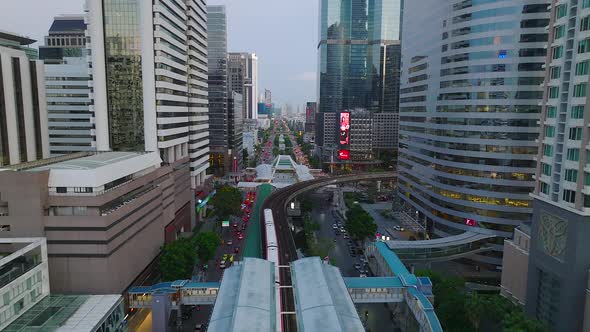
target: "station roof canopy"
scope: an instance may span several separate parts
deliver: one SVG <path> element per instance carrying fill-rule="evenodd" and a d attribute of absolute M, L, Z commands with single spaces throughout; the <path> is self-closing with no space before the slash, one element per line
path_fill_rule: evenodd
<path fill-rule="evenodd" d="M 298 325 L 298 330 L 307 332 L 340 331 L 364 331 L 364 328 L 356 310 L 345 283 L 338 268 L 324 263 L 317 257 L 302 258 L 290 264 L 295 298 L 295 303 Z"/>
<path fill-rule="evenodd" d="M 274 279 L 274 263 L 261 259 L 245 257 L 241 264 L 235 265 L 225 270 L 222 281 L 210 321 L 208 331 L 214 332 L 237 331 L 247 332 L 252 331 L 276 331 L 276 315 Z"/>

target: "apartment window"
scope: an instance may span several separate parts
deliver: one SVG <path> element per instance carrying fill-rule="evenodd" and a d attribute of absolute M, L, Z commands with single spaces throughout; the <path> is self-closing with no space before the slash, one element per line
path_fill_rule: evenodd
<path fill-rule="evenodd" d="M 577 52 L 580 53 L 584 53 L 589 51 L 590 49 L 590 39 L 587 39 L 583 40 L 578 43 L 578 48 Z"/>
<path fill-rule="evenodd" d="M 584 183 L 586 186 L 590 186 L 590 173 L 586 172 L 584 174 L 584 181 L 585 179 Z"/>
<path fill-rule="evenodd" d="M 56 192 L 59 193 L 67 193 L 67 187 L 56 187 Z"/>
<path fill-rule="evenodd" d="M 573 105 L 570 111 L 570 117 L 574 119 L 582 119 L 584 116 L 584 106 L 582 105 L 575 105 L 574 107 Z"/>
<path fill-rule="evenodd" d="M 553 155 L 553 146 L 544 144 L 543 147 L 543 155 L 548 157 L 552 157 Z"/>
<path fill-rule="evenodd" d="M 583 18 L 582 17 L 580 27 L 580 31 L 585 31 L 590 29 L 590 16 L 587 16 Z"/>
<path fill-rule="evenodd" d="M 574 84 L 574 89 L 573 96 L 576 97 L 586 97 L 587 91 L 587 84 L 586 82 L 575 85 Z"/>
<path fill-rule="evenodd" d="M 580 151 L 580 150 L 576 148 L 572 148 L 567 150 L 567 160 L 572 161 L 579 161 Z"/>
<path fill-rule="evenodd" d="M 590 7 L 590 0 L 583 0 L 582 3 L 582 8 L 586 8 Z"/>
<path fill-rule="evenodd" d="M 540 191 L 543 193 L 548 195 L 549 193 L 549 185 L 547 183 L 541 182 L 540 183 Z"/>
<path fill-rule="evenodd" d="M 558 39 L 563 37 L 565 33 L 565 26 L 563 25 L 559 25 L 554 28 L 554 39 Z"/>
<path fill-rule="evenodd" d="M 549 98 L 551 99 L 558 98 L 559 92 L 559 87 L 550 87 L 549 90 Z"/>
<path fill-rule="evenodd" d="M 550 176 L 552 172 L 552 166 L 544 163 L 542 163 L 542 168 L 541 166 L 542 172 L 542 174 L 545 175 Z"/>
<path fill-rule="evenodd" d="M 571 203 L 575 203 L 575 191 L 565 189 L 563 192 L 563 197 L 562 197 L 564 201 Z"/>
<path fill-rule="evenodd" d="M 562 17 L 566 16 L 567 12 L 567 4 L 561 4 L 556 7 L 556 11 L 555 13 L 556 19 L 562 18 Z"/>
<path fill-rule="evenodd" d="M 563 46 L 557 46 L 552 48 L 552 59 L 558 59 L 562 57 L 563 53 Z"/>
<path fill-rule="evenodd" d="M 589 71 L 589 62 L 588 60 L 586 61 L 580 62 L 576 64 L 575 71 L 575 75 L 579 76 L 584 75 L 588 75 Z"/>
<path fill-rule="evenodd" d="M 572 140 L 581 140 L 582 136 L 582 128 L 578 127 L 574 127 L 576 128 L 570 128 L 569 133 L 569 139 Z"/>
<path fill-rule="evenodd" d="M 555 106 L 548 106 L 547 111 L 547 113 L 546 117 L 549 118 L 554 118 L 556 117 L 557 109 Z"/>
<path fill-rule="evenodd" d="M 566 169 L 565 174 L 565 180 L 571 182 L 575 182 L 577 181 L 577 177 L 578 171 L 574 169 Z"/>
<path fill-rule="evenodd" d="M 552 79 L 556 79 L 560 78 L 560 72 L 561 67 L 557 66 L 553 66 L 555 67 L 551 67 L 550 72 L 550 78 Z"/>
<path fill-rule="evenodd" d="M 545 137 L 554 137 L 555 135 L 555 127 L 551 126 L 546 126 L 545 129 Z"/>

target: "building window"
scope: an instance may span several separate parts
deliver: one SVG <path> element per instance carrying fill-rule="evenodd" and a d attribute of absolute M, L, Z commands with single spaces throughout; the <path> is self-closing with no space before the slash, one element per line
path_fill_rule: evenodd
<path fill-rule="evenodd" d="M 554 118 L 556 117 L 557 109 L 555 106 L 548 106 L 547 109 L 547 113 L 546 117 L 549 118 Z"/>
<path fill-rule="evenodd" d="M 559 25 L 554 28 L 554 39 L 558 39 L 563 37 L 565 33 L 565 26 L 563 25 Z"/>
<path fill-rule="evenodd" d="M 575 191 L 565 189 L 563 192 L 563 200 L 570 203 L 575 203 Z"/>
<path fill-rule="evenodd" d="M 542 168 L 541 166 L 542 172 L 542 174 L 545 175 L 550 176 L 552 172 L 552 166 L 544 163 L 542 163 Z"/>
<path fill-rule="evenodd" d="M 551 126 L 545 126 L 545 137 L 547 137 L 551 138 L 555 136 L 555 127 Z"/>
<path fill-rule="evenodd" d="M 580 27 L 580 31 L 585 31 L 590 29 L 590 16 L 587 16 L 581 19 Z"/>
<path fill-rule="evenodd" d="M 590 39 L 586 39 L 581 41 L 578 43 L 578 48 L 577 52 L 580 53 L 584 53 L 589 51 L 590 49 Z"/>
<path fill-rule="evenodd" d="M 574 86 L 574 90 L 573 97 L 586 97 L 587 91 L 587 83 L 584 83 L 586 82 L 575 85 Z"/>
<path fill-rule="evenodd" d="M 584 106 L 582 105 L 574 105 L 576 106 L 572 106 L 570 113 L 570 117 L 574 119 L 583 119 L 584 115 Z"/>
<path fill-rule="evenodd" d="M 572 161 L 579 161 L 580 151 L 579 149 L 575 148 L 571 148 L 567 150 L 567 160 Z"/>
<path fill-rule="evenodd" d="M 586 172 L 584 174 L 584 178 L 585 182 L 583 183 L 587 186 L 590 186 L 590 173 Z"/>
<path fill-rule="evenodd" d="M 565 174 L 565 180 L 571 182 L 575 182 L 577 181 L 577 177 L 578 171 L 574 169 L 566 169 Z"/>
<path fill-rule="evenodd" d="M 567 15 L 567 4 L 561 4 L 556 7 L 555 16 L 555 18 L 558 19 L 563 17 Z"/>
<path fill-rule="evenodd" d="M 552 66 L 550 70 L 550 78 L 552 79 L 556 79 L 560 78 L 560 71 L 561 67 L 557 66 Z"/>
<path fill-rule="evenodd" d="M 552 48 L 552 59 L 558 59 L 562 57 L 563 53 L 563 46 L 557 46 Z"/>
<path fill-rule="evenodd" d="M 570 128 L 569 133 L 569 139 L 572 140 L 581 140 L 582 136 L 582 128 L 578 127 L 574 127 L 576 128 Z"/>
<path fill-rule="evenodd" d="M 589 71 L 589 62 L 587 59 L 586 61 L 580 62 L 576 64 L 575 73 L 575 75 L 579 76 L 588 75 Z"/>
<path fill-rule="evenodd" d="M 553 155 L 553 146 L 545 144 L 544 143 L 543 155 L 548 157 L 552 157 Z"/>
<path fill-rule="evenodd" d="M 549 88 L 549 98 L 551 99 L 558 98 L 559 92 L 559 87 L 556 87 L 554 86 Z"/>
<path fill-rule="evenodd" d="M 540 182 L 540 191 L 544 194 L 548 195 L 549 193 L 549 186 L 548 184 L 544 182 Z"/>
<path fill-rule="evenodd" d="M 56 192 L 59 193 L 67 193 L 67 187 L 56 187 Z"/>

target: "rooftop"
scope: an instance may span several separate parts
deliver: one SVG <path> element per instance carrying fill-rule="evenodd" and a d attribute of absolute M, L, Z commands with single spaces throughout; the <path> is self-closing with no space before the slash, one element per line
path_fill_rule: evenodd
<path fill-rule="evenodd" d="M 276 331 L 276 325 L 274 283 L 274 263 L 262 259 L 245 257 L 242 264 L 235 265 L 225 270 L 222 282 L 211 317 L 208 330 L 212 332 L 239 331 Z"/>
<path fill-rule="evenodd" d="M 95 188 L 126 176 L 134 174 L 152 167 L 156 168 L 160 166 L 161 160 L 158 153 L 154 152 L 100 152 L 98 153 L 90 153 L 54 158 L 45 159 L 39 161 L 6 167 L 4 170 L 10 170 L 32 172 L 50 171 L 48 187 L 90 187 Z"/>
<path fill-rule="evenodd" d="M 49 34 L 50 33 L 75 32 L 82 33 L 86 30 L 86 25 L 84 21 L 84 16 L 78 15 L 66 15 L 60 16 L 55 17 L 53 22 L 49 30 Z"/>
<path fill-rule="evenodd" d="M 21 45 L 28 45 L 32 44 L 36 42 L 36 40 L 30 38 L 25 36 L 18 35 L 18 34 L 6 31 L 0 30 L 0 45 L 2 40 L 14 42 L 15 42 Z"/>
<path fill-rule="evenodd" d="M 94 331 L 103 318 L 123 299 L 120 295 L 48 295 L 3 330 L 5 332 L 24 332 L 47 331 L 65 332 L 76 331 Z"/>
<path fill-rule="evenodd" d="M 324 263 L 317 257 L 301 258 L 291 264 L 291 269 L 294 292 L 299 331 L 364 331 L 364 328 L 338 268 Z"/>

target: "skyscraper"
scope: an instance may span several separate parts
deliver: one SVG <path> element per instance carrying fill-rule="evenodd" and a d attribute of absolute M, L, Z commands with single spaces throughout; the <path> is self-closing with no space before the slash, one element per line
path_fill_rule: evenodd
<path fill-rule="evenodd" d="M 320 14 L 318 56 L 319 69 L 318 78 L 318 113 L 349 111 L 353 113 L 360 110 L 359 119 L 368 117 L 366 112 L 397 112 L 397 96 L 399 76 L 399 51 L 402 2 L 398 0 L 345 0 L 341 1 L 321 0 L 319 10 Z M 324 146 L 324 158 L 333 155 L 332 151 L 339 148 L 335 138 L 322 137 L 319 141 L 320 146 Z M 365 152 L 357 158 L 364 159 L 372 154 Z M 317 126 L 324 126 L 324 121 L 319 121 Z M 328 133 L 320 128 L 319 132 Z M 322 145 L 325 140 L 327 146 Z M 352 134 L 357 137 L 363 136 Z"/>
<path fill-rule="evenodd" d="M 541 108 L 547 35 L 545 28 L 549 21 L 548 0 L 526 1 L 452 1 L 426 0 L 405 2 L 402 44 L 402 70 L 400 104 L 400 135 L 399 182 L 400 197 L 421 220 L 427 220 L 428 231 L 439 236 L 449 236 L 467 231 L 498 236 L 494 242 L 500 244 L 503 237 L 511 237 L 514 227 L 530 219 L 533 201 L 529 195 L 534 185 L 533 177 L 537 152 L 538 124 Z M 501 246 L 494 246 L 491 252 L 471 257 L 492 264 L 501 264 Z"/>
<path fill-rule="evenodd" d="M 590 331 L 590 301 L 588 290 L 590 259 L 587 240 L 590 235 L 590 170 L 588 166 L 590 155 L 588 144 L 590 138 L 589 129 L 588 88 L 590 61 L 590 1 L 552 1 L 551 9 L 544 89 L 544 97 L 542 103 L 541 125 L 534 191 L 534 204 L 526 295 L 526 312 L 548 323 L 551 329 L 557 331 Z"/>
<path fill-rule="evenodd" d="M 5 32 L 0 32 L 0 166 L 29 162 L 49 157 L 49 150 L 47 126 L 47 111 L 45 91 L 44 67 L 42 61 L 35 60 L 36 54 L 27 47 L 36 40 Z"/>
<path fill-rule="evenodd" d="M 83 15 L 56 16 L 45 39 L 45 46 L 40 46 L 39 53 L 39 58 L 45 62 L 45 78 L 47 94 L 50 154 L 53 156 L 85 151 L 96 151 L 96 138 L 93 130 L 94 120 L 94 114 L 91 109 L 90 69 L 88 65 L 85 33 L 86 27 Z"/>
<path fill-rule="evenodd" d="M 229 87 L 228 96 L 232 91 L 242 95 L 243 99 L 243 117 L 246 119 L 257 119 L 258 99 L 258 59 L 255 53 L 243 53 L 229 53 L 228 58 L 228 69 Z"/>
<path fill-rule="evenodd" d="M 208 76 L 206 11 L 205 0 L 142 1 L 136 0 L 103 0 L 99 1 L 87 1 L 88 15 L 88 26 L 90 41 L 87 45 L 91 50 L 93 97 L 94 103 L 92 107 L 96 117 L 96 137 L 98 150 L 136 151 L 159 151 L 164 163 L 175 163 L 190 156 L 191 182 L 193 189 L 205 181 L 209 151 L 207 83 Z"/>
<path fill-rule="evenodd" d="M 218 175 L 222 175 L 229 162 L 228 158 L 229 140 L 228 88 L 227 43 L 227 22 L 225 6 L 207 6 L 208 48 L 208 79 L 209 103 L 210 160 L 211 171 Z"/>

